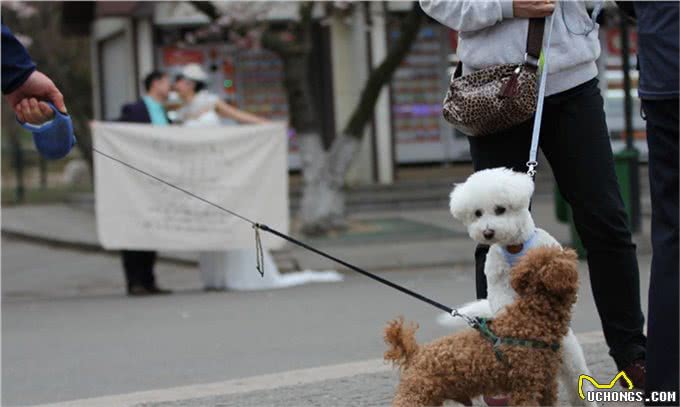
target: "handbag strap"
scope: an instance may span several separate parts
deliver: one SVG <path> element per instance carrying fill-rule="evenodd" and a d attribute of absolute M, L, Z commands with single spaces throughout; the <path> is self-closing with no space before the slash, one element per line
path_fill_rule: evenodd
<path fill-rule="evenodd" d="M 528 26 L 528 32 L 527 37 L 525 58 L 524 63 L 526 67 L 533 72 L 537 71 L 543 40 L 545 22 L 545 18 L 530 18 Z"/>
<path fill-rule="evenodd" d="M 530 18 L 529 21 L 524 62 L 525 68 L 533 72 L 537 71 L 543 39 L 545 22 L 545 18 Z M 462 75 L 462 61 L 459 61 L 454 72 L 453 76 L 454 80 Z"/>

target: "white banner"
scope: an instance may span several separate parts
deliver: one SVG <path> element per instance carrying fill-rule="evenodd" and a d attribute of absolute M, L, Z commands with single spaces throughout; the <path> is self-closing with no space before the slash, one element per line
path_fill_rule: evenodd
<path fill-rule="evenodd" d="M 285 123 L 254 125 L 193 128 L 122 123 L 96 122 L 92 125 L 94 146 L 98 150 L 232 211 L 286 233 L 289 227 L 287 153 L 287 135 Z M 94 153 L 97 228 L 101 244 L 108 249 L 171 250 L 205 251 L 254 247 L 254 231 L 250 224 L 188 195 L 137 172 L 100 154 Z M 262 233 L 264 247 L 277 248 L 283 245 L 283 240 Z"/>

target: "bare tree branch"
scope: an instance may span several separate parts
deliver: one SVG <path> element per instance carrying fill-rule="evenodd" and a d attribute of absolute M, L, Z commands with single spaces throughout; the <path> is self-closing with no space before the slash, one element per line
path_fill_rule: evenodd
<path fill-rule="evenodd" d="M 414 2 L 412 8 L 401 24 L 400 36 L 396 42 L 392 47 L 380 65 L 371 72 L 362 92 L 359 103 L 351 115 L 347 125 L 344 130 L 344 133 L 355 138 L 361 138 L 366 124 L 371 120 L 376 102 L 380 94 L 382 87 L 391 79 L 393 74 L 409 51 L 417 36 L 421 25 L 423 14 L 417 2 Z"/>
<path fill-rule="evenodd" d="M 196 9 L 204 14 L 208 17 L 213 21 L 217 21 L 221 17 L 221 13 L 219 11 L 211 1 L 189 1 Z"/>

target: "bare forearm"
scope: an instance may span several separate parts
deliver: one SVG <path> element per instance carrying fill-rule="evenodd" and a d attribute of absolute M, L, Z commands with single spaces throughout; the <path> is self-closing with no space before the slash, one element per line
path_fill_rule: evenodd
<path fill-rule="evenodd" d="M 220 102 L 217 106 L 217 111 L 220 116 L 232 119 L 240 123 L 245 124 L 256 124 L 265 123 L 269 121 L 269 120 L 263 117 L 253 114 L 244 111 L 230 105 L 225 102 Z"/>

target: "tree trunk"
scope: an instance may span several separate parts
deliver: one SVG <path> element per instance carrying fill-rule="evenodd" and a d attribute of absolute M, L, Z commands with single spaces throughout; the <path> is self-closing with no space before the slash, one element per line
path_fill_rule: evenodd
<path fill-rule="evenodd" d="M 291 126 L 295 129 L 300 151 L 303 179 L 303 189 L 302 200 L 299 214 L 303 225 L 310 219 L 316 219 L 316 201 L 322 192 L 318 190 L 318 181 L 321 177 L 325 155 L 320 134 L 320 125 L 309 83 L 308 58 L 299 55 L 284 57 L 284 80 L 288 101 Z"/>
<path fill-rule="evenodd" d="M 310 87 L 310 71 L 312 12 L 315 2 L 300 2 L 299 6 L 300 22 L 291 22 L 283 30 L 270 27 L 262 33 L 262 46 L 280 55 L 284 65 L 284 83 L 288 102 L 290 124 L 296 131 L 300 147 L 304 184 L 300 215 L 303 232 L 309 234 L 321 234 L 344 225 L 345 208 L 343 188 L 345 176 L 360 145 L 364 127 L 372 118 L 375 105 L 383 86 L 390 81 L 392 75 L 408 52 L 418 33 L 423 16 L 416 1 L 401 25 L 401 34 L 382 63 L 371 72 L 362 92 L 359 102 L 342 133 L 335 139 L 328 153 L 324 152 L 320 136 L 320 125 L 315 103 Z M 194 6 L 215 21 L 221 16 L 212 2 L 193 1 Z"/>
<path fill-rule="evenodd" d="M 322 176 L 326 154 L 324 150 L 321 138 L 321 127 L 310 83 L 310 73 L 312 15 L 313 2 L 299 3 L 300 22 L 292 28 L 292 33 L 266 30 L 262 37 L 263 46 L 279 55 L 282 59 L 284 66 L 284 82 L 289 108 L 289 118 L 291 127 L 295 129 L 300 150 L 303 178 L 303 189 L 301 205 L 299 215 L 303 225 L 312 224 L 313 220 L 318 219 L 319 202 L 325 194 L 319 182 Z M 306 233 L 317 233 L 312 229 L 302 230 Z"/>
<path fill-rule="evenodd" d="M 91 133 L 89 127 L 89 120 L 86 118 L 81 116 L 80 118 L 74 118 L 74 130 L 77 140 L 76 146 L 80 152 L 83 158 L 86 162 L 90 171 L 90 175 L 93 175 L 93 155 L 92 148 L 93 146 Z"/>
<path fill-rule="evenodd" d="M 410 49 L 416 38 L 419 31 L 422 19 L 422 12 L 415 1 L 412 8 L 401 24 L 400 36 L 379 66 L 371 72 L 362 92 L 358 105 L 350 116 L 348 123 L 343 131 L 334 141 L 329 151 L 325 156 L 319 178 L 312 181 L 316 184 L 309 189 L 305 188 L 305 192 L 317 194 L 313 197 L 303 197 L 303 201 L 313 202 L 313 207 L 308 210 L 309 217 L 303 217 L 303 230 L 307 233 L 323 234 L 333 229 L 344 229 L 346 225 L 346 220 L 344 181 L 351 164 L 359 149 L 364 129 L 373 117 L 374 108 L 382 88 L 391 80 L 392 76 Z"/>

